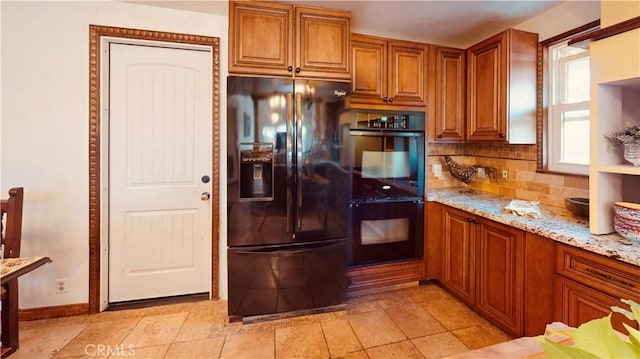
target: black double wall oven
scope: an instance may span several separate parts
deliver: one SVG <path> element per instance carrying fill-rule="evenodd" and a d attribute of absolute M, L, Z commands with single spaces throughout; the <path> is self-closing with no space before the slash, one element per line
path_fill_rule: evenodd
<path fill-rule="evenodd" d="M 379 111 L 375 112 L 352 110 L 342 115 L 343 131 L 343 161 L 349 163 L 351 179 L 352 195 L 350 202 L 351 242 L 350 267 L 418 259 L 423 258 L 424 210 L 424 176 L 425 116 L 423 112 L 397 112 Z"/>

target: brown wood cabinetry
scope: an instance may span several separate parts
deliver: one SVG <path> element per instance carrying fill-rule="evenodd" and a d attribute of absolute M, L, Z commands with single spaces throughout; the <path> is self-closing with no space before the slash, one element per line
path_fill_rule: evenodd
<path fill-rule="evenodd" d="M 474 226 L 470 219 L 474 216 L 468 213 L 468 212 L 444 206 L 442 216 L 443 220 L 442 225 L 443 234 L 442 238 L 443 242 L 442 277 L 441 282 L 443 286 L 451 291 L 467 303 L 473 305 L 475 302 L 475 280 L 474 276 L 475 256 L 475 250 L 473 244 L 475 235 Z"/>
<path fill-rule="evenodd" d="M 537 34 L 511 29 L 509 29 L 467 49 L 467 96 L 466 141 L 501 142 L 515 144 L 534 144 L 536 139 L 536 117 L 536 72 Z"/>
<path fill-rule="evenodd" d="M 613 305 L 629 308 L 620 302 L 619 298 L 631 299 L 640 303 L 640 272 L 638 267 L 610 259 L 603 256 L 565 245 L 558 244 L 556 268 L 556 320 L 562 321 L 571 326 L 577 326 L 590 320 L 603 317 L 609 314 Z M 625 322 L 635 328 L 637 323 L 628 320 L 618 313 L 614 313 L 612 322 L 615 329 L 627 333 L 621 323 Z"/>
<path fill-rule="evenodd" d="M 370 108 L 380 108 L 384 106 L 395 106 L 422 107 L 426 105 L 426 81 L 427 49 L 429 45 L 411 42 L 392 40 L 378 37 L 356 34 L 352 34 L 351 39 L 353 69 L 352 80 L 352 93 L 349 101 L 352 106 L 366 105 Z"/>
<path fill-rule="evenodd" d="M 350 54 L 350 26 L 351 16 L 349 12 L 266 2 L 248 1 L 229 1 L 229 73 L 236 74 L 279 76 L 327 79 L 348 81 L 351 77 Z"/>
<path fill-rule="evenodd" d="M 435 47 L 435 102 L 434 106 L 435 120 L 435 141 L 442 142 L 463 142 L 465 139 L 465 93 L 466 71 L 465 50 L 446 47 Z"/>
<path fill-rule="evenodd" d="M 531 233 L 526 232 L 525 235 L 525 246 L 524 253 L 525 257 L 524 272 L 524 336 L 534 336 L 544 334 L 546 325 L 554 321 L 555 314 L 554 309 L 554 292 L 555 288 L 554 283 L 555 271 L 556 241 Z"/>
<path fill-rule="evenodd" d="M 524 236 L 522 231 L 463 211 L 445 206 L 442 213 L 443 266 L 441 284 L 504 330 L 516 336 L 521 335 L 523 330 L 523 262 Z"/>
<path fill-rule="evenodd" d="M 377 288 L 419 281 L 424 279 L 424 263 L 420 260 L 411 261 L 353 268 L 349 268 L 347 273 L 348 281 L 348 291 L 351 292 Z"/>

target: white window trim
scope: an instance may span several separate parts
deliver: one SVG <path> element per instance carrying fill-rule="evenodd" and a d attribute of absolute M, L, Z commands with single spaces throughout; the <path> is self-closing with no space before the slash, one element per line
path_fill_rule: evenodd
<path fill-rule="evenodd" d="M 556 62 L 562 64 L 582 57 L 589 56 L 588 50 L 587 52 L 569 56 L 558 61 L 550 55 L 550 60 L 549 67 L 551 71 L 550 75 L 549 88 L 551 102 L 548 107 L 548 125 L 547 130 L 548 146 L 548 160 L 547 164 L 548 170 L 555 172 L 580 175 L 589 175 L 589 165 L 584 165 L 562 162 L 561 157 L 562 152 L 561 143 L 562 133 L 561 122 L 562 113 L 567 111 L 580 110 L 590 110 L 590 102 L 588 101 L 567 104 L 559 103 L 564 98 L 565 90 L 565 81 L 558 81 L 558 88 L 554 88 L 550 85 L 555 83 L 557 79 L 564 78 L 564 75 L 558 73 L 558 69 L 555 65 Z M 552 54 L 555 48 L 566 45 L 566 42 L 548 47 L 549 53 Z M 586 141 L 590 141 L 587 137 Z"/>

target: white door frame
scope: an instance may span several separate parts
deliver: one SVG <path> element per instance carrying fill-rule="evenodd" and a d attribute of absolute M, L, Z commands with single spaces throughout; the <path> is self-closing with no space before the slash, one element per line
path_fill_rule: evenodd
<path fill-rule="evenodd" d="M 219 39 L 211 37 L 90 25 L 89 92 L 89 293 L 88 313 L 92 314 L 103 311 L 108 305 L 108 209 L 108 144 L 108 77 L 108 43 L 113 42 L 132 44 L 140 44 L 178 48 L 205 50 L 211 53 L 213 70 L 211 82 L 212 92 L 212 172 L 211 176 L 212 190 L 212 227 L 211 278 L 210 295 L 211 299 L 217 299 L 219 294 L 218 263 L 219 259 L 218 250 L 219 235 L 218 231 L 219 209 L 219 78 Z"/>

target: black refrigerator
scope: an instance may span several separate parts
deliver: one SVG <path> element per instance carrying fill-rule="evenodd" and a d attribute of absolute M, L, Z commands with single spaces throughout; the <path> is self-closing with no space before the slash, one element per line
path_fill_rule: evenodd
<path fill-rule="evenodd" d="M 229 77 L 227 84 L 228 221 L 227 225 L 229 298 L 228 309 L 230 321 L 264 317 L 278 317 L 339 308 L 345 304 L 347 281 L 346 276 L 348 244 L 348 203 L 351 196 L 348 164 L 341 163 L 342 142 L 340 116 L 344 109 L 344 99 L 350 88 L 350 83 L 268 78 Z"/>

